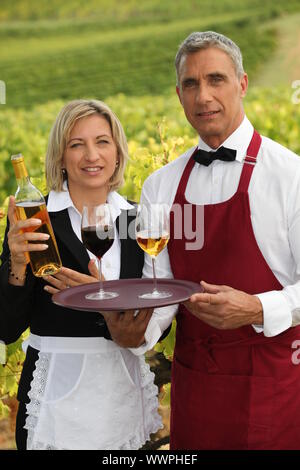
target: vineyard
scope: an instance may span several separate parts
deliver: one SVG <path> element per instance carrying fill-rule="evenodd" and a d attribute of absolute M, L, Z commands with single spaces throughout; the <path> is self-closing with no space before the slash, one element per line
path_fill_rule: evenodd
<path fill-rule="evenodd" d="M 44 159 L 50 128 L 58 112 L 67 100 L 82 97 L 94 97 L 105 100 L 120 118 L 128 138 L 130 159 L 125 174 L 125 184 L 120 193 L 138 202 L 143 182 L 148 175 L 175 158 L 197 142 L 197 136 L 187 122 L 175 92 L 174 58 L 178 45 L 192 30 L 213 29 L 228 35 L 240 45 L 244 56 L 244 65 L 250 76 L 250 90 L 245 100 L 245 108 L 248 117 L 259 132 L 300 154 L 300 84 L 271 88 L 253 88 L 251 83 L 267 59 L 277 47 L 278 36 L 271 20 L 279 17 L 282 13 L 300 11 L 300 0 L 267 0 L 262 4 L 259 0 L 185 1 L 134 0 L 126 2 L 97 0 L 86 2 L 79 0 L 68 1 L 24 0 L 2 0 L 0 15 L 0 41 L 7 46 L 0 49 L 1 68 L 0 78 L 7 86 L 6 105 L 0 105 L 0 252 L 5 229 L 8 195 L 15 192 L 16 186 L 9 156 L 22 151 L 34 183 L 46 193 L 44 174 Z M 7 347 L 8 363 L 0 366 L 0 418 L 9 415 L 8 397 L 15 397 L 24 357 L 20 340 Z M 156 349 L 170 359 L 173 353 L 174 327 L 172 333 Z M 168 403 L 169 387 L 164 387 L 164 401 Z"/>
<path fill-rule="evenodd" d="M 250 77 L 254 76 L 260 66 L 276 48 L 276 30 L 267 23 L 284 12 L 300 10 L 299 0 L 285 1 L 281 0 L 260 2 L 225 0 L 217 2 L 199 1 L 158 2 L 153 0 L 124 2 L 116 8 L 116 2 L 111 2 L 110 8 L 105 1 L 90 2 L 83 7 L 81 2 L 64 2 L 64 6 L 56 9 L 54 5 L 62 2 L 30 2 L 31 8 L 24 1 L 18 0 L 19 8 L 14 8 L 14 18 L 27 21 L 3 21 L 12 17 L 10 2 L 4 2 L 0 15 L 0 41 L 7 46 L 0 49 L 1 73 L 0 79 L 7 84 L 7 102 L 10 107 L 21 108 L 43 103 L 60 98 L 64 100 L 88 96 L 96 96 L 101 99 L 121 93 L 132 96 L 139 96 L 147 94 L 165 95 L 174 82 L 174 56 L 179 44 L 193 30 L 215 30 L 231 36 L 240 46 L 243 52 L 245 65 Z M 82 7 L 76 10 L 76 3 Z"/>
<path fill-rule="evenodd" d="M 159 96 L 128 97 L 124 95 L 119 95 L 105 100 L 116 113 L 123 124 L 129 145 L 130 160 L 125 173 L 125 185 L 120 192 L 130 198 L 138 200 L 143 182 L 147 176 L 161 166 L 174 159 L 198 141 L 194 131 L 188 124 L 175 92 L 170 91 L 168 96 Z M 58 112 L 63 105 L 63 101 L 56 101 L 43 105 L 38 105 L 29 110 L 22 110 L 4 109 L 0 114 L 0 201 L 5 209 L 5 200 L 8 194 L 13 194 L 15 190 L 15 179 L 10 161 L 10 155 L 20 152 L 24 154 L 32 177 L 43 189 L 44 185 L 43 177 L 44 159 L 50 128 Z M 300 154 L 300 106 L 296 104 L 300 96 L 299 90 L 285 87 L 267 89 L 250 87 L 245 103 L 246 112 L 256 128 L 262 133 L 286 146 L 295 152 Z"/>

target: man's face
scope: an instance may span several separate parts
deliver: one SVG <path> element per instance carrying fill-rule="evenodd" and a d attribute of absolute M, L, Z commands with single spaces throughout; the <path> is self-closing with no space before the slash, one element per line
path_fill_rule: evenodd
<path fill-rule="evenodd" d="M 248 84 L 247 74 L 243 74 L 241 78 L 238 78 L 231 58 L 223 51 L 214 47 L 210 47 L 190 54 L 182 58 L 179 70 L 179 85 L 176 90 L 188 120 L 198 133 L 203 140 L 212 148 L 216 148 L 222 144 L 226 139 L 241 124 L 244 114 L 242 100 L 246 93 Z"/>

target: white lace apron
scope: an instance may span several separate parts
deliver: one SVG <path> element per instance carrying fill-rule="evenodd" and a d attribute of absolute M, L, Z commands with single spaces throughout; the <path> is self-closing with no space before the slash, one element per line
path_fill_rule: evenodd
<path fill-rule="evenodd" d="M 27 449 L 66 449 L 70 450 L 91 449 L 113 450 L 138 449 L 148 440 L 150 435 L 162 427 L 158 410 L 157 388 L 153 382 L 154 375 L 151 371 L 143 356 L 135 356 L 131 351 L 118 347 L 115 343 L 104 338 L 75 338 L 41 337 L 31 334 L 26 342 L 39 352 L 29 394 L 30 402 L 27 406 L 27 417 L 25 427 L 28 431 Z"/>

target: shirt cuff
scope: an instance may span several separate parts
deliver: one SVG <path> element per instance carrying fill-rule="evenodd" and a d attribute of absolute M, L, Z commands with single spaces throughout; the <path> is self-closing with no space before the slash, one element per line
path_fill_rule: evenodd
<path fill-rule="evenodd" d="M 256 333 L 261 333 L 265 330 L 264 329 L 263 325 L 256 325 L 252 324 L 252 326 Z"/>
<path fill-rule="evenodd" d="M 289 305 L 283 294 L 279 291 L 271 291 L 256 295 L 260 300 L 262 304 L 263 308 L 263 316 L 264 320 L 263 329 L 264 334 L 266 337 L 270 337 L 278 335 L 292 326 L 292 313 L 290 309 Z M 258 332 L 262 331 L 258 325 L 253 325 L 254 329 Z"/>
<path fill-rule="evenodd" d="M 144 355 L 147 351 L 151 350 L 158 341 L 162 334 L 161 330 L 154 318 L 152 321 L 150 320 L 145 333 L 145 341 L 140 347 L 136 348 L 129 348 L 131 352 L 137 356 Z"/>

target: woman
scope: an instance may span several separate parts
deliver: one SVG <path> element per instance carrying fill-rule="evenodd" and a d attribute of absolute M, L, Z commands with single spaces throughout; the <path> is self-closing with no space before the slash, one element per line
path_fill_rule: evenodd
<path fill-rule="evenodd" d="M 89 203 L 98 204 L 108 202 L 113 206 L 116 235 L 119 224 L 127 219 L 127 228 L 134 218 L 130 211 L 133 207 L 115 191 L 122 185 L 127 155 L 127 143 L 121 124 L 108 106 L 99 101 L 76 100 L 69 103 L 61 110 L 51 131 L 46 158 L 46 179 L 50 190 L 47 205 L 63 264 L 62 270 L 56 275 L 37 279 L 27 267 L 26 251 L 47 250 L 47 241 L 42 234 L 22 233 L 20 229 L 34 224 L 34 220 L 16 221 L 14 216 L 15 202 L 10 198 L 8 217 L 9 221 L 4 241 L 0 274 L 1 293 L 6 307 L 1 315 L 1 339 L 8 343 L 15 341 L 26 328 L 30 328 L 27 352 L 19 387 L 18 398 L 20 402 L 17 420 L 16 440 L 18 449 L 138 449 L 161 425 L 157 409 L 157 388 L 153 383 L 153 376 L 142 356 L 135 355 L 130 349 L 143 344 L 145 330 L 152 314 L 152 310 L 143 310 L 137 315 L 129 311 L 111 321 L 106 316 L 113 335 L 115 321 L 122 322 L 122 329 L 117 328 L 118 333 L 113 342 L 106 324 L 98 313 L 74 311 L 54 305 L 50 295 L 67 287 L 97 280 L 97 273 L 92 254 L 85 249 L 81 241 L 80 224 L 83 205 Z M 102 260 L 103 276 L 108 279 L 141 277 L 144 256 L 134 239 L 116 236 L 113 244 Z"/>

